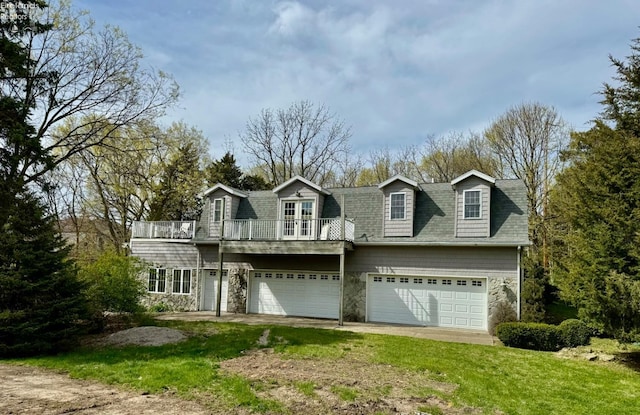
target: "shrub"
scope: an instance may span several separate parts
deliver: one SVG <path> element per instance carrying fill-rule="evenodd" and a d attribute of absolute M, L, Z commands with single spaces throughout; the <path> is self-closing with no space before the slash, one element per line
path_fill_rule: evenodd
<path fill-rule="evenodd" d="M 496 306 L 493 312 L 489 321 L 489 333 L 495 336 L 495 331 L 497 326 L 502 323 L 509 322 L 513 322 L 517 321 L 517 316 L 516 312 L 508 301 L 500 301 Z"/>
<path fill-rule="evenodd" d="M 503 344 L 507 346 L 527 349 L 547 351 L 555 351 L 560 349 L 562 342 L 560 337 L 558 328 L 552 325 L 540 323 L 509 322 L 511 323 L 503 323 L 497 326 L 496 330 L 496 334 Z"/>
<path fill-rule="evenodd" d="M 569 319 L 564 321 L 557 327 L 564 347 L 575 347 L 589 344 L 593 331 L 585 322 L 577 319 Z"/>
<path fill-rule="evenodd" d="M 148 309 L 149 312 L 157 313 L 162 312 L 168 312 L 173 311 L 173 308 L 169 305 L 163 302 L 152 304 Z"/>
<path fill-rule="evenodd" d="M 139 277 L 140 273 L 145 269 L 144 264 L 137 258 L 118 255 L 112 252 L 106 252 L 93 263 L 83 266 L 80 270 L 80 275 L 88 286 L 87 295 L 95 315 L 101 316 L 105 312 L 117 312 L 136 313 L 142 311 L 141 300 L 146 293 L 146 287 Z"/>

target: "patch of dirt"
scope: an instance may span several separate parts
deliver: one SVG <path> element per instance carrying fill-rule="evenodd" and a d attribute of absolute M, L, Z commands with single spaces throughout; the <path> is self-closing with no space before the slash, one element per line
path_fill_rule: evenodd
<path fill-rule="evenodd" d="M 101 339 L 100 343 L 105 345 L 120 346 L 134 345 L 147 346 L 158 346 L 173 343 L 178 343 L 188 338 L 182 331 L 164 327 L 146 326 L 141 326 L 119 331 Z"/>
<path fill-rule="evenodd" d="M 163 395 L 143 395 L 120 390 L 97 383 L 71 379 L 65 375 L 41 369 L 22 366 L 0 365 L 0 413 L 16 415 L 28 414 L 57 415 L 67 414 L 82 415 L 149 415 L 161 413 L 165 415 L 203 415 L 212 413 L 194 402 L 184 401 Z"/>
<path fill-rule="evenodd" d="M 446 395 L 453 393 L 457 387 L 455 384 L 435 381 L 429 378 L 428 374 L 406 371 L 387 365 L 373 364 L 345 358 L 333 361 L 326 361 L 298 359 L 285 359 L 271 349 L 250 350 L 245 356 L 221 362 L 220 366 L 222 370 L 242 376 L 262 384 L 260 388 L 262 396 L 280 401 L 293 413 L 318 414 L 357 414 L 392 413 L 417 414 L 420 407 L 437 407 L 445 414 L 473 414 L 480 413 L 478 409 L 453 407 L 450 403 L 434 395 L 422 398 L 413 397 L 411 393 L 427 388 Z M 353 401 L 345 401 L 341 399 L 336 388 L 351 390 L 357 395 Z M 299 386 L 313 384 L 313 392 L 302 393 Z"/>

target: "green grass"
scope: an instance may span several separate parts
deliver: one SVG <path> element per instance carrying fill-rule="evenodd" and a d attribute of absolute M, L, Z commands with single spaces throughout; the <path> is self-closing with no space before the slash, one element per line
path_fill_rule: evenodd
<path fill-rule="evenodd" d="M 333 385 L 330 389 L 332 393 L 333 393 L 339 396 L 341 400 L 348 402 L 354 402 L 359 395 L 358 391 L 355 388 L 338 385 Z"/>
<path fill-rule="evenodd" d="M 316 387 L 315 383 L 311 382 L 296 382 L 295 385 L 298 391 L 299 391 L 304 395 L 312 398 L 318 395 L 316 393 L 315 391 Z"/>
<path fill-rule="evenodd" d="M 305 328 L 268 327 L 271 331 L 270 339 L 282 338 L 273 348 L 287 358 L 311 359 L 317 362 L 357 360 L 425 374 L 429 379 L 459 385 L 451 394 L 444 393 L 440 396 L 456 405 L 480 408 L 484 413 L 533 414 L 563 413 L 578 414 L 640 414 L 640 373 L 619 365 L 558 358 L 554 354 L 492 346 L 470 345 L 391 336 L 358 334 L 346 332 Z M 160 324 L 190 331 L 194 335 L 184 342 L 160 347 L 88 348 L 58 356 L 16 360 L 12 361 L 67 371 L 72 377 L 97 380 L 152 393 L 159 393 L 169 390 L 183 397 L 204 403 L 215 402 L 216 408 L 242 407 L 257 413 L 286 413 L 282 403 L 262 397 L 261 391 L 270 386 L 262 382 L 224 374 L 218 369 L 221 361 L 240 356 L 247 350 L 257 347 L 256 342 L 266 327 L 202 322 L 164 322 Z M 357 386 L 333 385 L 330 390 L 347 403 L 364 398 Z M 305 396 L 315 397 L 317 385 L 312 382 L 298 381 L 293 386 Z"/>

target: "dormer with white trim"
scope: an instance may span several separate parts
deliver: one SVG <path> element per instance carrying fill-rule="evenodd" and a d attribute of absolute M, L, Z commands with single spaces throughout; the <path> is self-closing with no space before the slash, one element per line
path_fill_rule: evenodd
<path fill-rule="evenodd" d="M 247 194 L 237 189 L 219 183 L 202 193 L 203 199 L 205 200 L 205 204 L 201 221 L 208 223 L 208 237 L 215 238 L 220 238 L 221 222 L 226 219 L 235 219 L 239 204 L 241 199 L 246 198 Z"/>
<path fill-rule="evenodd" d="M 321 216 L 325 197 L 331 194 L 330 192 L 318 185 L 300 176 L 295 176 L 273 189 L 278 198 L 278 218 L 281 224 L 280 233 L 283 239 L 314 239 L 319 231 L 318 220 Z"/>
<path fill-rule="evenodd" d="M 490 237 L 491 190 L 497 179 L 475 170 L 471 170 L 450 182 L 455 192 L 455 228 L 454 233 L 455 237 L 466 238 Z"/>
<path fill-rule="evenodd" d="M 412 237 L 413 235 L 415 204 L 415 195 L 418 184 L 414 181 L 407 178 L 401 175 L 397 175 L 379 184 L 378 187 L 383 193 L 383 237 Z"/>

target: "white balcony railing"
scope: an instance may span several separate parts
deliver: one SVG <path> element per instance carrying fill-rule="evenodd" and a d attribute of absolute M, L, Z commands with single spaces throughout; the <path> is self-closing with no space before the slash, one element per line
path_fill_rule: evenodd
<path fill-rule="evenodd" d="M 143 221 L 134 221 L 132 228 L 132 238 L 149 238 L 172 239 L 192 239 L 196 228 L 195 221 L 151 221 L 147 222 Z"/>
<path fill-rule="evenodd" d="M 339 240 L 343 240 L 353 241 L 355 230 L 355 224 L 350 220 L 345 220 L 344 229 L 344 237 L 342 237 L 341 218 L 331 218 L 329 219 L 302 219 L 280 220 L 260 220 L 246 219 L 224 220 L 224 239 L 231 240 L 308 240 L 312 241 L 323 240 L 328 241 Z"/>

